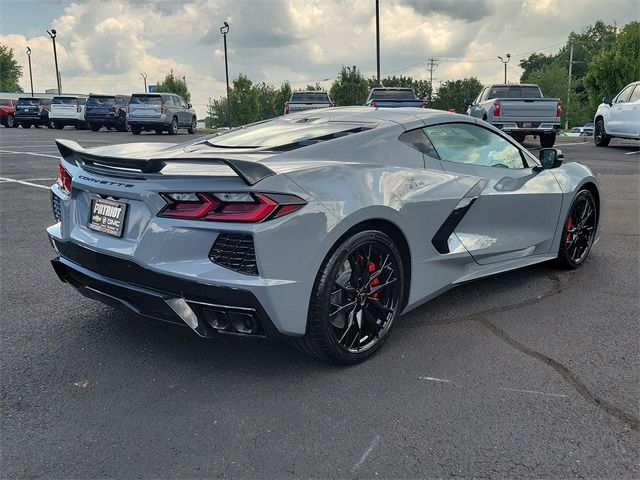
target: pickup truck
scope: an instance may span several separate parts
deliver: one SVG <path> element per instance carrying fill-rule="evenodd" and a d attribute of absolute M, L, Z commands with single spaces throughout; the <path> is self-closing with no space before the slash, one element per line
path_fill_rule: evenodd
<path fill-rule="evenodd" d="M 554 145 L 557 132 L 560 128 L 562 104 L 559 98 L 544 98 L 539 86 L 535 84 L 495 84 L 484 88 L 475 99 L 468 99 L 464 101 L 468 107 L 467 114 L 488 122 L 507 133 L 520 143 L 524 141 L 526 135 L 539 136 L 541 147 L 550 149 Z"/>
<path fill-rule="evenodd" d="M 412 88 L 392 87 L 377 87 L 371 89 L 367 100 L 365 106 L 384 108 L 413 107 L 426 108 L 426 102 L 418 98 Z"/>
<path fill-rule="evenodd" d="M 616 97 L 605 97 L 602 104 L 599 105 L 594 118 L 595 125 L 594 140 L 595 145 L 601 147 L 607 147 L 613 137 L 635 139 L 640 139 L 640 80 L 627 85 Z"/>
<path fill-rule="evenodd" d="M 284 115 L 297 112 L 315 109 L 333 107 L 336 105 L 332 101 L 327 92 L 319 91 L 304 91 L 302 92 L 294 92 L 284 106 Z"/>

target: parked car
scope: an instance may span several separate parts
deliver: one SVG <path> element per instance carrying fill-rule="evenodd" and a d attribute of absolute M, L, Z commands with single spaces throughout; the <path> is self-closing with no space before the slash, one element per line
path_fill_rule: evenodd
<path fill-rule="evenodd" d="M 118 132 L 123 132 L 127 131 L 128 127 L 126 115 L 127 115 L 127 106 L 131 97 L 124 95 L 105 95 L 91 94 L 87 100 L 85 110 L 85 120 L 88 127 L 93 131 L 98 131 L 103 127 L 110 129 L 115 128 Z"/>
<path fill-rule="evenodd" d="M 183 98 L 175 94 L 167 93 L 158 93 L 156 94 L 133 94 L 129 99 L 127 119 L 133 134 L 138 135 L 144 130 L 155 131 L 158 135 L 166 131 L 172 135 L 178 134 L 178 128 L 186 128 L 191 135 L 197 132 L 197 123 L 196 114 L 191 105 L 186 103 Z"/>
<path fill-rule="evenodd" d="M 614 97 L 605 97 L 602 104 L 600 104 L 594 118 L 595 127 L 594 136 L 594 141 L 597 146 L 608 146 L 611 139 L 616 137 L 621 138 L 640 139 L 640 80 L 627 85 L 620 93 Z"/>
<path fill-rule="evenodd" d="M 85 120 L 85 107 L 87 98 L 80 96 L 54 96 L 51 102 L 51 107 L 49 117 L 51 121 L 56 129 L 62 129 L 66 126 L 73 126 L 79 130 L 87 128 Z"/>
<path fill-rule="evenodd" d="M 469 107 L 466 114 L 486 121 L 509 134 L 517 141 L 522 143 L 527 135 L 534 135 L 540 137 L 540 145 L 544 148 L 553 147 L 561 123 L 562 105 L 561 100 L 556 98 L 544 98 L 539 86 L 535 84 L 495 84 L 484 88 L 475 99 L 466 99 L 465 104 Z"/>
<path fill-rule="evenodd" d="M 226 333 L 287 339 L 305 352 L 332 362 L 355 363 L 373 355 L 387 338 L 395 318 L 459 284 L 549 260 L 569 269 L 583 265 L 600 231 L 600 193 L 597 179 L 587 167 L 574 162 L 563 164 L 560 150 L 543 148 L 538 159 L 502 131 L 468 116 L 426 109 L 399 110 L 349 107 L 302 112 L 257 123 L 184 144 L 139 143 L 83 149 L 76 141 L 57 140 L 61 156 L 58 181 L 51 189 L 55 223 L 46 230 L 58 257 L 51 263 L 60 278 L 88 297 L 142 315 L 183 325 L 206 337 Z M 73 298 L 60 300 L 71 311 Z"/>
<path fill-rule="evenodd" d="M 574 136 L 593 136 L 594 130 L 594 124 L 595 123 L 591 122 L 581 126 L 577 127 L 573 127 L 570 131 L 570 133 Z"/>
<path fill-rule="evenodd" d="M 23 128 L 29 128 L 33 126 L 40 128 L 43 126 L 52 127 L 49 117 L 49 111 L 51 103 L 51 99 L 46 98 L 26 97 L 20 97 L 16 104 L 15 121 Z"/>
<path fill-rule="evenodd" d="M 334 107 L 335 105 L 327 92 L 321 91 L 306 91 L 302 92 L 294 92 L 284 106 L 284 115 L 297 112 L 308 110 Z"/>
<path fill-rule="evenodd" d="M 14 100 L 8 99 L 0 99 L 0 123 L 8 128 L 13 128 L 18 126 L 15 120 L 15 105 Z"/>
<path fill-rule="evenodd" d="M 426 108 L 427 104 L 424 100 L 418 99 L 412 88 L 392 87 L 377 87 L 371 89 L 365 105 L 371 107 L 389 108 L 406 107 L 417 107 Z"/>

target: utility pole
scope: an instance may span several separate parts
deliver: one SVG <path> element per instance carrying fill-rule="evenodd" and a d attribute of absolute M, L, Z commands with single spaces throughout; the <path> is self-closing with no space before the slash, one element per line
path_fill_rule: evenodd
<path fill-rule="evenodd" d="M 375 4 L 376 8 L 376 40 L 377 62 L 377 80 L 378 86 L 382 86 L 381 82 L 380 73 L 380 34 L 379 11 L 379 0 L 376 0 Z"/>
<path fill-rule="evenodd" d="M 435 68 L 437 68 L 438 64 L 436 63 L 437 59 L 431 58 L 427 60 L 429 61 L 429 83 L 430 87 L 429 100 L 429 104 L 430 104 L 432 100 L 433 90 L 433 72 Z M 431 108 L 430 105 L 429 108 Z"/>
<path fill-rule="evenodd" d="M 574 43 L 570 41 L 570 55 L 568 73 L 568 87 L 566 104 L 565 115 L 565 130 L 569 129 L 568 128 L 569 118 L 569 113 L 570 95 L 571 91 L 572 71 L 573 56 L 574 48 Z"/>
<path fill-rule="evenodd" d="M 60 95 L 62 94 L 61 85 L 61 80 L 59 71 L 58 66 L 56 46 L 56 42 L 55 39 L 57 35 L 57 33 L 55 29 L 50 30 L 52 31 L 47 31 L 51 38 L 53 43 L 54 60 L 55 64 L 57 84 L 58 90 L 58 94 Z"/>
<path fill-rule="evenodd" d="M 32 74 L 31 58 L 31 51 L 30 47 L 27 46 L 26 51 L 28 57 L 29 71 L 30 80 L 31 92 L 31 97 L 35 96 L 34 95 L 33 84 Z"/>

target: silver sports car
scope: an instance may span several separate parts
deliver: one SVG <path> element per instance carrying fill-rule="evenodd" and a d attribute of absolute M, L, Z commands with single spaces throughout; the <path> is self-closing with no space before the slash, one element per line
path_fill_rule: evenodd
<path fill-rule="evenodd" d="M 539 160 L 505 134 L 479 119 L 440 111 L 410 108 L 388 110 L 355 107 L 308 111 L 262 122 L 183 144 L 140 143 L 85 149 L 73 141 L 57 140 L 61 156 L 58 181 L 51 189 L 55 223 L 47 231 L 58 257 L 52 261 L 58 276 L 88 297 L 150 317 L 187 326 L 206 338 L 221 333 L 285 338 L 305 352 L 332 362 L 354 363 L 370 356 L 386 341 L 395 318 L 458 284 L 549 260 L 571 269 L 583 264 L 597 238 L 602 206 L 597 180 L 588 168 L 577 163 L 563 164 L 560 150 L 542 149 Z"/>

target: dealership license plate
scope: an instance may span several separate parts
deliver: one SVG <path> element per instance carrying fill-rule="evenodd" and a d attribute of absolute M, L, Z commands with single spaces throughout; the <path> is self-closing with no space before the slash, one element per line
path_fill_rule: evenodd
<path fill-rule="evenodd" d="M 118 237 L 121 237 L 122 235 L 127 204 L 105 199 L 92 199 L 91 208 L 91 216 L 88 227 L 93 230 Z"/>

